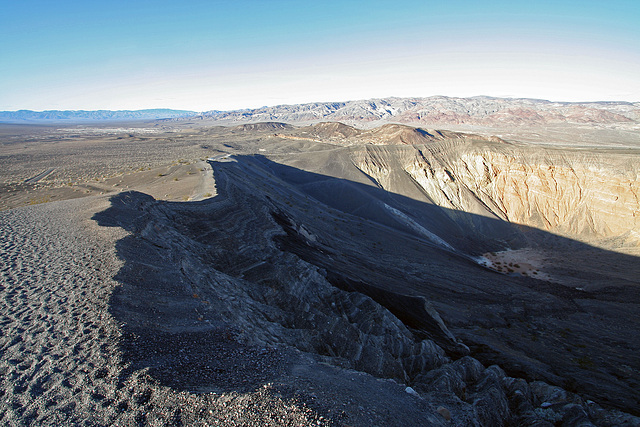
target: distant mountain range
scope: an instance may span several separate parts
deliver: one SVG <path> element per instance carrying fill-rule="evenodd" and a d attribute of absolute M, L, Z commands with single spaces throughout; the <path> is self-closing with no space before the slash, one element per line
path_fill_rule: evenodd
<path fill-rule="evenodd" d="M 284 105 L 232 111 L 211 111 L 203 113 L 199 118 L 249 122 L 276 121 L 293 123 L 298 122 L 329 121 L 380 121 L 404 123 L 435 124 L 510 125 L 537 125 L 555 123 L 629 123 L 640 122 L 640 102 L 599 102 L 577 103 L 559 102 L 531 99 L 511 99 L 487 97 L 456 98 L 441 96 L 424 98 L 388 98 L 341 102 L 312 103 L 293 105 Z"/>
<path fill-rule="evenodd" d="M 324 102 L 266 107 L 228 111 L 208 111 L 203 113 L 181 110 L 160 109 L 111 111 L 107 110 L 89 111 L 63 111 L 55 110 L 39 112 L 25 110 L 0 112 L 0 122 L 54 122 L 140 120 L 166 119 L 171 120 L 205 120 L 246 123 L 273 121 L 295 123 L 327 121 L 360 122 L 390 122 L 416 124 L 497 125 L 541 125 L 557 123 L 592 123 L 601 124 L 624 123 L 640 123 L 640 102 L 555 102 L 533 99 L 496 98 L 483 96 L 464 98 L 436 96 L 424 98 L 387 98 L 340 102 Z"/>
<path fill-rule="evenodd" d="M 143 110 L 120 110 L 116 111 L 108 110 L 58 110 L 36 111 L 27 110 L 9 111 L 0 111 L 0 122 L 10 122 L 14 123 L 31 122 L 69 122 L 112 121 L 147 120 L 152 120 L 168 118 L 174 118 L 197 115 L 197 112 L 182 110 L 160 109 L 145 109 Z"/>

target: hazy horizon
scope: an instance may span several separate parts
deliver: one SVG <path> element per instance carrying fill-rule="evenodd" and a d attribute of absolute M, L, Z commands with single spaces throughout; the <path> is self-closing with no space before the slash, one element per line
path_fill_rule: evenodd
<path fill-rule="evenodd" d="M 452 1 L 445 4 L 418 1 L 382 2 L 327 1 L 317 4 L 280 0 L 268 2 L 253 1 L 219 2 L 192 1 L 188 6 L 167 1 L 90 3 L 30 1 L 6 4 L 0 19 L 0 35 L 4 43 L 0 74 L 0 110 L 135 110 L 165 108 L 195 111 L 248 109 L 270 106 L 394 97 L 465 97 L 532 98 L 557 102 L 640 101 L 640 31 L 640 1 L 615 0 L 610 2 L 582 1 L 543 1 L 534 3 L 498 1 L 487 4 L 465 0 Z"/>
<path fill-rule="evenodd" d="M 283 106 L 288 106 L 320 103 L 344 103 L 364 101 L 379 99 L 422 99 L 443 97 L 452 99 L 491 98 L 500 99 L 518 100 L 520 99 L 564 104 L 565 103 L 585 104 L 590 103 L 632 103 L 630 104 L 640 103 L 640 101 L 612 100 L 605 101 L 597 100 L 573 101 L 555 100 L 525 97 L 497 97 L 489 95 L 476 95 L 465 97 L 456 97 L 444 95 L 433 95 L 429 96 L 414 96 L 400 97 L 396 96 L 380 97 L 375 97 L 363 99 L 338 100 L 316 101 L 303 102 L 295 104 L 291 103 L 286 103 L 267 105 L 263 105 L 255 107 L 242 107 L 225 110 L 213 109 L 196 110 L 167 107 L 140 108 L 132 109 L 119 108 L 109 109 L 104 108 L 88 109 L 51 109 L 35 110 L 22 108 L 15 110 L 0 110 L 12 112 L 23 111 L 31 111 L 36 113 L 40 113 L 48 111 L 109 111 L 113 112 L 122 111 L 133 111 L 160 110 L 181 111 L 199 113 L 210 111 L 231 111 L 250 110 Z"/>

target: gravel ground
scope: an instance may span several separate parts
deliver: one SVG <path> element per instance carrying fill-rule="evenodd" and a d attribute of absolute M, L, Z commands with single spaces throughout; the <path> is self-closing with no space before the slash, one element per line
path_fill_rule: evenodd
<path fill-rule="evenodd" d="M 235 425 L 297 425 L 326 424 L 319 415 L 304 405 L 277 395 L 268 384 L 250 392 L 235 392 L 198 394 L 159 385 L 145 372 L 124 364 L 119 347 L 121 329 L 108 311 L 109 295 L 118 284 L 112 278 L 122 264 L 115 256 L 114 242 L 125 234 L 121 229 L 99 227 L 89 219 L 94 213 L 108 207 L 107 198 L 85 198 L 0 212 L 1 271 L 0 282 L 1 313 L 0 362 L 0 422 L 4 425 Z"/>

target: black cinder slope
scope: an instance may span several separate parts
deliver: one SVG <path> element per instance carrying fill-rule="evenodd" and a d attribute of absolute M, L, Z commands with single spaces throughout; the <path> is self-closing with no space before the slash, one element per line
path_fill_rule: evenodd
<path fill-rule="evenodd" d="M 640 330 L 640 321 L 622 290 L 611 289 L 605 298 L 549 282 L 500 274 L 483 268 L 472 260 L 478 250 L 502 249 L 505 236 L 516 242 L 534 238 L 582 251 L 586 245 L 525 227 L 515 227 L 496 218 L 461 212 L 452 215 L 439 206 L 384 191 L 362 176 L 354 181 L 311 173 L 258 156 L 239 156 L 228 162 L 211 162 L 219 195 L 206 201 L 191 203 L 170 203 L 146 200 L 143 195 L 122 193 L 113 199 L 113 208 L 97 216 L 106 225 L 120 224 L 134 233 L 118 246 L 126 264 L 119 277 L 125 286 L 112 298 L 112 313 L 136 333 L 154 334 L 229 330 L 240 331 L 244 341 L 253 345 L 282 345 L 325 357 L 332 363 L 408 383 L 424 394 L 434 391 L 434 373 L 465 353 L 465 345 L 482 363 L 498 363 L 511 374 L 568 387 L 591 399 L 629 411 L 638 412 L 638 373 L 620 374 L 621 366 L 637 366 L 640 347 L 625 331 Z M 591 248 L 600 257 L 616 259 L 622 263 L 638 262 L 632 257 Z M 618 327 L 621 310 L 628 315 L 624 331 Z M 524 413 L 505 414 L 501 417 L 526 417 Z M 495 230 L 500 239 L 486 238 Z M 136 366 L 144 366 L 144 360 L 135 359 Z M 121 204 L 128 213 L 118 214 Z M 471 394 L 462 400 L 473 402 Z M 139 301 L 147 302 L 143 311 Z"/>

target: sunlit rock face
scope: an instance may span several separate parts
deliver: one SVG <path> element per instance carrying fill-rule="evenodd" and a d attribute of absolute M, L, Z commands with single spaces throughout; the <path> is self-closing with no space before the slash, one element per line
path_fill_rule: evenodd
<path fill-rule="evenodd" d="M 636 172 L 625 173 L 609 163 L 610 159 L 557 154 L 527 161 L 521 153 L 508 154 L 486 151 L 482 153 L 468 153 L 453 163 L 456 175 L 485 205 L 498 207 L 493 212 L 511 222 L 524 224 L 574 235 L 593 235 L 603 237 L 616 236 L 637 228 L 639 207 L 637 194 L 640 187 Z"/>
<path fill-rule="evenodd" d="M 385 190 L 412 196 L 415 189 L 398 177 L 397 168 L 407 174 L 424 194 L 417 196 L 446 209 L 446 213 L 455 219 L 458 211 L 498 218 L 512 223 L 525 225 L 569 236 L 585 241 L 598 241 L 611 248 L 618 246 L 639 247 L 640 187 L 638 167 L 622 153 L 598 152 L 585 153 L 577 150 L 544 150 L 489 141 L 457 140 L 457 143 L 436 143 L 429 145 L 399 148 L 369 147 L 355 151 L 352 156 L 355 165 Z"/>

